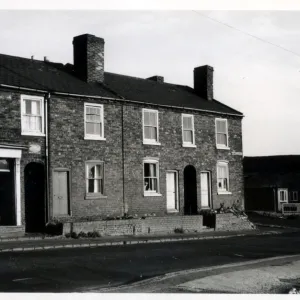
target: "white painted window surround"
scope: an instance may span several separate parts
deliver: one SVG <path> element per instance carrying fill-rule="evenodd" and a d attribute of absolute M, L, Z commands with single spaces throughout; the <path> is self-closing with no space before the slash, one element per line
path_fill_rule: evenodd
<path fill-rule="evenodd" d="M 160 145 L 159 140 L 159 119 L 158 112 L 157 110 L 149 109 L 143 109 L 142 112 L 143 132 L 143 143 L 145 144 L 156 145 Z"/>
<path fill-rule="evenodd" d="M 149 159 L 145 159 L 143 162 L 143 174 L 144 180 L 143 179 L 144 188 L 144 196 L 161 196 L 160 192 L 159 177 L 159 164 L 158 160 Z"/>
<path fill-rule="evenodd" d="M 226 161 L 218 161 L 217 164 L 217 188 L 218 194 L 231 194 L 231 192 L 229 190 L 229 171 L 228 162 Z"/>
<path fill-rule="evenodd" d="M 104 108 L 102 104 L 92 103 L 84 103 L 84 139 L 89 140 L 106 140 L 104 137 Z"/>
<path fill-rule="evenodd" d="M 100 198 L 104 197 L 104 162 L 102 161 L 87 161 L 86 164 L 86 194 L 87 198 L 95 198 L 100 197 Z"/>
<path fill-rule="evenodd" d="M 298 202 L 298 191 L 291 191 L 290 194 L 290 201 L 293 202 Z"/>
<path fill-rule="evenodd" d="M 21 135 L 41 136 L 45 136 L 44 115 L 44 98 L 39 96 L 21 95 Z"/>
<path fill-rule="evenodd" d="M 182 138 L 183 142 L 182 146 L 185 147 L 196 147 L 195 143 L 195 139 L 194 120 L 194 116 L 189 114 L 182 114 Z"/>
<path fill-rule="evenodd" d="M 228 123 L 227 119 L 217 118 L 215 120 L 216 144 L 217 149 L 220 149 L 229 150 L 228 137 Z"/>
<path fill-rule="evenodd" d="M 16 217 L 16 224 L 17 226 L 21 226 L 21 191 L 20 174 L 21 176 L 20 169 L 20 163 L 22 152 L 22 151 L 17 149 L 13 149 L 1 148 L 1 144 L 0 147 L 0 157 L 3 158 L 14 158 L 15 164 L 15 197 L 16 211 L 15 209 Z"/>

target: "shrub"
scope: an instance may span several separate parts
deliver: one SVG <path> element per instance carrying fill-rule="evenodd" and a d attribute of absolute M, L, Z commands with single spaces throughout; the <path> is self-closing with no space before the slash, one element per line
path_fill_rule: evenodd
<path fill-rule="evenodd" d="M 70 238 L 71 237 L 71 233 L 66 233 L 65 236 L 66 238 Z"/>
<path fill-rule="evenodd" d="M 76 232 L 72 232 L 71 234 L 71 238 L 76 239 L 78 239 L 78 234 Z"/>
<path fill-rule="evenodd" d="M 86 238 L 88 236 L 85 232 L 81 231 L 78 235 L 78 238 Z"/>
<path fill-rule="evenodd" d="M 183 228 L 175 228 L 174 231 L 174 233 L 182 233 L 180 234 L 184 233 L 184 232 Z"/>
<path fill-rule="evenodd" d="M 89 232 L 87 233 L 87 237 L 94 238 L 101 237 L 100 233 L 97 231 L 92 231 L 94 232 Z"/>

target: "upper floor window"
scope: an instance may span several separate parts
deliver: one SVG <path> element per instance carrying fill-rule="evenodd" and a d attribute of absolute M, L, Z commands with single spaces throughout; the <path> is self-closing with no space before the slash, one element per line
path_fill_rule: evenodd
<path fill-rule="evenodd" d="M 158 117 L 158 111 L 156 110 L 147 109 L 143 109 L 143 139 L 145 144 L 159 144 L 159 136 Z"/>
<path fill-rule="evenodd" d="M 42 97 L 35 96 L 21 95 L 21 126 L 23 135 L 44 135 L 44 98 Z"/>
<path fill-rule="evenodd" d="M 228 128 L 227 119 L 216 119 L 216 125 L 215 123 L 216 129 L 216 144 L 218 149 L 228 149 Z"/>
<path fill-rule="evenodd" d="M 84 106 L 85 131 L 85 139 L 89 139 L 104 140 L 104 129 L 103 116 L 104 114 L 103 109 L 103 105 L 99 104 L 91 103 L 85 103 Z"/>
<path fill-rule="evenodd" d="M 182 114 L 182 128 L 183 142 L 183 146 L 195 146 L 195 142 L 194 123 L 194 116 L 192 115 L 186 114 Z"/>
<path fill-rule="evenodd" d="M 217 183 L 218 193 L 228 193 L 229 191 L 229 175 L 228 162 L 218 161 L 217 166 Z"/>

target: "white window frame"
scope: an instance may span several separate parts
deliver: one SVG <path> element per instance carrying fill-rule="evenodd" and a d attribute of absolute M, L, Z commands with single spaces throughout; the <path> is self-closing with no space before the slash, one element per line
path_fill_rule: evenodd
<path fill-rule="evenodd" d="M 293 202 L 298 202 L 298 191 L 291 191 L 290 194 L 291 192 L 291 196 L 290 201 Z M 295 196 L 296 194 L 296 198 Z"/>
<path fill-rule="evenodd" d="M 44 117 L 45 119 L 44 104 L 44 97 L 38 96 L 25 95 L 21 95 L 21 135 L 36 136 L 45 136 L 45 124 Z M 40 103 L 40 108 L 42 124 L 41 125 L 41 131 L 39 132 L 29 131 L 24 128 L 24 116 L 26 112 L 25 104 L 25 100 L 30 100 L 39 101 Z"/>
<path fill-rule="evenodd" d="M 215 133 L 216 145 L 217 149 L 229 150 L 230 149 L 229 147 L 229 143 L 228 126 L 228 119 L 222 118 L 216 118 L 215 121 Z M 226 131 L 227 145 L 222 144 L 218 144 L 217 139 L 217 133 L 218 135 L 217 128 L 217 122 L 220 121 L 226 121 Z"/>
<path fill-rule="evenodd" d="M 143 188 L 144 196 L 162 196 L 162 194 L 160 194 L 160 178 L 159 165 L 159 161 L 155 159 L 144 159 L 143 162 Z M 145 165 L 146 163 L 151 164 L 155 164 L 156 166 L 156 171 L 157 177 L 156 175 L 157 181 L 157 191 L 146 191 L 145 188 Z"/>
<path fill-rule="evenodd" d="M 194 120 L 194 115 L 190 114 L 182 114 L 181 119 L 182 135 L 182 146 L 185 147 L 196 147 L 195 142 L 195 137 Z M 192 143 L 188 142 L 185 142 L 184 140 L 184 136 L 183 119 L 185 117 L 191 117 L 192 119 Z"/>
<path fill-rule="evenodd" d="M 104 161 L 98 160 L 87 160 L 89 161 L 85 161 L 85 172 L 86 190 L 86 199 L 102 198 L 106 198 L 105 193 L 105 166 Z M 100 192 L 96 193 L 92 193 L 88 191 L 89 185 L 89 165 L 91 164 L 102 165 L 103 171 L 103 179 L 102 177 L 103 185 L 103 193 Z"/>
<path fill-rule="evenodd" d="M 142 111 L 142 121 L 143 139 L 143 144 L 154 145 L 161 145 L 161 143 L 159 141 L 159 114 L 158 110 L 150 109 L 143 108 Z M 157 127 L 157 140 L 150 139 L 146 139 L 145 137 L 144 128 L 145 127 L 144 122 L 144 113 L 147 112 L 155 112 L 157 116 L 156 121 L 157 119 L 156 129 Z"/>
<path fill-rule="evenodd" d="M 105 141 L 106 139 L 104 136 L 104 108 L 103 104 L 93 103 L 89 103 L 85 102 L 84 105 L 84 139 L 87 140 L 101 140 Z M 94 134 L 87 134 L 86 131 L 86 110 L 87 106 L 98 107 L 102 108 L 101 109 L 101 117 L 100 121 L 102 125 L 102 129 L 100 135 L 101 136 Z"/>
<path fill-rule="evenodd" d="M 278 188 L 278 200 L 279 204 L 280 202 L 284 203 L 288 203 L 288 189 L 286 188 Z M 282 200 L 280 198 L 280 193 L 283 192 L 284 192 L 285 198 L 286 199 Z"/>
<path fill-rule="evenodd" d="M 217 193 L 220 194 L 233 194 L 230 191 L 229 176 L 230 178 L 229 173 L 229 165 L 228 161 L 218 161 L 217 164 Z M 221 166 L 226 166 L 227 170 L 227 190 L 222 188 L 220 190 L 218 182 L 219 176 L 218 172 L 219 174 L 218 167 Z"/>

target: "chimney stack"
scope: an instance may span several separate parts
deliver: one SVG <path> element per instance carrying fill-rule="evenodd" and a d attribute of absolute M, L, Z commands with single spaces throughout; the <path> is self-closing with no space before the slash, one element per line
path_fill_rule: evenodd
<path fill-rule="evenodd" d="M 194 68 L 194 89 L 197 94 L 198 95 L 203 98 L 208 100 L 211 101 L 213 100 L 213 71 L 214 71 L 213 67 L 206 65 L 205 66 L 201 66 L 196 68 Z"/>
<path fill-rule="evenodd" d="M 73 38 L 74 64 L 74 69 L 77 76 L 81 79 L 89 83 L 98 82 L 104 82 L 104 39 L 88 34 L 82 34 L 84 35 L 77 36 Z"/>
<path fill-rule="evenodd" d="M 157 75 L 147 78 L 147 80 L 151 80 L 159 83 L 164 83 L 164 77 L 162 76 L 158 76 Z"/>

